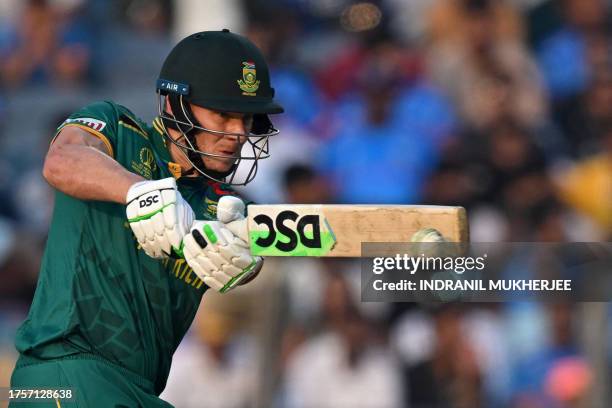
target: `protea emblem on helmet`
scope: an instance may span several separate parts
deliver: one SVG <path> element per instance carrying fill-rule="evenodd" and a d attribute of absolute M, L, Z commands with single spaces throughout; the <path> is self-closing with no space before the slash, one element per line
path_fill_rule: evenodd
<path fill-rule="evenodd" d="M 237 81 L 240 88 L 243 92 L 243 95 L 254 96 L 259 87 L 260 81 L 256 79 L 256 70 L 254 62 L 243 62 L 243 67 L 242 71 L 243 79 Z"/>

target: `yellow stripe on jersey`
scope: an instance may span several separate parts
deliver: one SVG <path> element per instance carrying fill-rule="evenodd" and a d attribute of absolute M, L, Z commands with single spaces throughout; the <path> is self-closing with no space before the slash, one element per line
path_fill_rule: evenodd
<path fill-rule="evenodd" d="M 162 135 L 165 133 L 163 129 L 163 126 L 160 119 L 159 118 L 155 118 L 153 121 L 153 126 L 156 131 Z M 165 141 L 164 139 L 164 143 L 165 145 Z"/>
<path fill-rule="evenodd" d="M 148 135 L 141 130 L 125 122 L 120 120 L 118 123 L 118 124 L 123 126 L 137 133 L 142 136 L 146 139 L 148 140 Z"/>
<path fill-rule="evenodd" d="M 107 149 L 110 156 L 114 158 L 114 151 L 112 145 L 107 137 L 102 133 L 84 125 L 77 123 L 68 123 L 61 127 L 53 138 L 50 144 L 53 144 L 60 132 L 65 128 L 69 126 L 72 126 L 80 128 L 86 131 L 101 140 L 105 145 Z"/>

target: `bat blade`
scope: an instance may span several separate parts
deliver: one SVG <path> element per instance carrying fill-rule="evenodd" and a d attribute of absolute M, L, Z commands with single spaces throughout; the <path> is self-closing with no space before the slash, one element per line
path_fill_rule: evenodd
<path fill-rule="evenodd" d="M 248 210 L 248 225 L 250 244 L 252 254 L 263 256 L 304 256 L 327 257 L 361 257 L 361 242 L 410 242 L 412 235 L 420 229 L 428 227 L 437 229 L 450 242 L 467 242 L 468 238 L 467 216 L 464 207 L 396 205 L 249 205 Z"/>

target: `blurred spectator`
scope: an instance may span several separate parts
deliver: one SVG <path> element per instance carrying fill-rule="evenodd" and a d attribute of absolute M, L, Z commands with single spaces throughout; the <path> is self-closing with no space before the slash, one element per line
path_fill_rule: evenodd
<path fill-rule="evenodd" d="M 432 43 L 429 55 L 429 71 L 437 83 L 450 95 L 467 125 L 480 129 L 488 127 L 495 121 L 510 118 L 524 126 L 535 127 L 542 124 L 547 114 L 546 97 L 537 67 L 521 42 L 523 36 L 520 15 L 506 3 L 487 0 L 449 0 L 441 3 L 438 9 L 434 10 L 430 24 Z"/>
<path fill-rule="evenodd" d="M 91 79 L 93 39 L 90 26 L 86 22 L 84 14 L 85 4 L 83 0 L 73 1 L 65 4 L 46 0 L 28 0 L 23 6 L 22 13 L 14 24 L 8 36 L 9 40 L 0 50 L 0 77 L 4 86 L 8 88 L 17 88 L 24 84 L 41 83 L 78 84 Z"/>
<path fill-rule="evenodd" d="M 370 34 L 363 34 L 362 41 L 353 43 L 347 47 L 340 49 L 332 58 L 318 73 L 318 82 L 325 96 L 333 100 L 339 99 L 355 92 L 373 90 L 378 86 L 388 86 L 399 87 L 405 82 L 417 77 L 420 69 L 419 56 L 412 50 L 403 46 L 384 30 L 380 29 Z"/>
<path fill-rule="evenodd" d="M 554 399 L 559 403 L 568 403 L 562 407 L 576 407 L 580 405 L 573 405 L 585 397 L 590 381 L 590 369 L 580 356 L 576 346 L 575 327 L 571 304 L 553 304 L 548 307 L 548 328 L 550 332 L 550 337 L 544 348 L 524 359 L 516 361 L 514 372 L 514 398 L 517 406 L 522 407 L 522 401 L 530 400 L 541 401 L 539 406 L 546 407 L 551 406 Z"/>
<path fill-rule="evenodd" d="M 572 158 L 584 158 L 605 149 L 605 143 L 601 142 L 605 139 L 605 133 L 609 131 L 610 123 L 612 116 L 612 59 L 610 66 L 603 67 L 593 73 L 593 77 L 587 89 L 578 96 L 557 105 L 558 122 L 564 133 L 572 150 Z"/>
<path fill-rule="evenodd" d="M 44 154 L 59 125 L 69 116 L 70 112 L 61 111 L 62 113 L 55 114 L 49 122 L 49 126 L 45 131 L 45 137 L 41 137 L 36 145 L 24 145 L 25 151 L 18 153 L 21 162 L 21 166 L 15 169 L 13 174 L 10 173 L 12 194 L 11 203 L 14 208 L 14 217 L 25 231 L 40 238 L 41 247 L 44 247 L 44 240 L 47 234 L 53 210 L 54 191 L 42 176 L 42 170 L 44 159 Z M 33 211 L 20 203 L 38 203 L 38 211 Z"/>
<path fill-rule="evenodd" d="M 145 33 L 168 33 L 173 23 L 174 11 L 172 0 L 151 0 L 147 1 L 135 0 L 121 0 L 121 7 L 123 10 L 122 16 L 126 19 L 127 25 Z"/>
<path fill-rule="evenodd" d="M 513 226 L 507 232 L 508 236 L 498 238 L 520 240 L 528 239 L 534 221 L 529 217 L 537 207 L 551 198 L 554 194 L 551 182 L 546 171 L 547 162 L 542 151 L 535 142 L 531 132 L 513 121 L 499 121 L 481 132 L 467 132 L 446 146 L 442 158 L 441 165 L 426 185 L 425 201 L 442 205 L 451 205 L 458 202 L 470 209 L 486 206 L 494 209 L 487 213 L 495 218 L 497 213 L 509 219 L 507 226 Z M 502 229 L 505 222 L 501 220 L 495 223 Z"/>
<path fill-rule="evenodd" d="M 420 80 L 402 90 L 394 104 L 391 120 L 401 129 L 405 129 L 406 133 L 415 132 L 425 139 L 421 143 L 430 143 L 438 150 L 443 148 L 454 139 L 458 125 L 455 110 L 448 100 L 437 87 L 425 80 Z"/>
<path fill-rule="evenodd" d="M 394 68 L 375 63 L 363 72 L 363 78 L 360 83 L 362 94 L 354 96 L 351 110 L 340 111 L 340 125 L 334 138 L 324 144 L 321 150 L 320 171 L 330 177 L 335 195 L 340 202 L 349 203 L 389 203 L 398 204 L 419 202 L 426 177 L 436 165 L 437 153 L 434 147 L 434 142 L 415 130 L 399 124 L 391 115 L 402 82 Z"/>
<path fill-rule="evenodd" d="M 14 24 L 13 31 L 9 36 L 11 43 L 5 44 L 2 53 L 2 64 L 1 69 L 3 85 L 15 87 L 36 77 L 42 76 L 42 71 L 46 69 L 53 47 L 57 29 L 50 5 L 44 0 L 29 0 L 24 4 L 22 13 Z"/>
<path fill-rule="evenodd" d="M 430 356 L 423 360 L 405 367 L 405 391 L 409 402 L 408 406 L 416 408 L 437 407 L 441 408 L 452 407 L 472 407 L 476 408 L 484 406 L 484 398 L 482 386 L 482 373 L 479 367 L 474 349 L 462 328 L 461 321 L 461 312 L 455 306 L 443 306 L 434 315 L 434 343 Z"/>
<path fill-rule="evenodd" d="M 0 286 L 0 321 L 2 307 L 9 307 L 13 305 L 25 309 L 33 296 L 42 254 L 42 247 L 32 235 L 16 229 L 13 223 L 0 217 L 0 273 L 3 282 Z"/>
<path fill-rule="evenodd" d="M 53 207 L 54 196 L 53 191 L 42 177 L 42 168 L 36 167 L 19 176 L 14 197 L 16 213 L 24 229 L 38 236 L 46 237 L 49 228 Z M 36 203 L 40 206 L 38 212 L 19 204 L 24 202 Z"/>
<path fill-rule="evenodd" d="M 480 0 L 438 0 L 429 12 L 428 39 L 434 44 L 457 40 L 471 42 L 470 36 L 474 35 L 473 31 L 479 28 L 476 14 L 485 13 L 484 18 L 490 20 L 492 30 L 488 33 L 498 41 L 518 42 L 522 40 L 524 30 L 520 15 L 508 2 L 502 1 Z"/>
<path fill-rule="evenodd" d="M 12 219 L 18 219 L 17 212 L 19 211 L 16 209 L 14 200 L 10 199 L 13 193 L 12 192 L 15 187 L 15 180 L 17 177 L 17 173 L 13 167 L 14 157 L 7 157 L 4 155 L 0 155 L 0 196 L 7 198 L 0 201 L 0 216 Z"/>
<path fill-rule="evenodd" d="M 551 1 L 548 10 L 556 24 L 538 39 L 536 46 L 540 63 L 550 91 L 556 99 L 568 98 L 579 94 L 585 90 L 593 74 L 593 69 L 600 65 L 610 63 L 609 54 L 610 41 L 608 32 L 610 15 L 604 0 L 562 0 L 555 2 Z"/>
<path fill-rule="evenodd" d="M 373 325 L 361 316 L 351 302 L 350 295 L 343 279 L 339 275 L 330 277 L 323 298 L 325 302 L 325 314 L 327 330 L 307 342 L 295 353 L 288 366 L 286 389 L 286 406 L 294 408 L 301 407 L 309 408 L 344 407 L 397 407 L 402 405 L 402 400 L 398 369 L 392 356 L 376 338 Z"/>
<path fill-rule="evenodd" d="M 329 196 L 328 187 L 323 177 L 316 174 L 313 168 L 302 165 L 292 165 L 286 171 L 284 177 L 284 188 L 286 192 L 287 203 L 306 204 L 320 204 L 329 202 Z"/>
<path fill-rule="evenodd" d="M 235 331 L 235 324 L 228 315 L 207 309 L 205 314 L 200 312 L 194 323 L 194 334 L 179 347 L 180 352 L 175 354 L 168 383 L 162 397 L 174 405 L 187 408 L 194 407 L 237 408 L 252 406 L 257 383 L 256 358 L 253 340 Z"/>
<path fill-rule="evenodd" d="M 604 149 L 601 153 L 586 158 L 577 163 L 568 170 L 558 174 L 557 183 L 562 200 L 576 210 L 590 218 L 599 228 L 603 238 L 612 236 L 612 127 L 609 122 L 601 132 L 601 143 Z"/>
<path fill-rule="evenodd" d="M 272 65 L 282 70 L 287 70 L 290 74 L 294 69 L 309 70 L 311 64 L 304 64 L 302 53 L 306 54 L 319 51 L 319 49 L 310 50 L 306 47 L 295 47 L 296 42 L 305 43 L 309 40 L 303 36 L 303 26 L 308 16 L 299 13 L 299 5 L 289 5 L 282 1 L 247 0 L 249 1 L 242 1 L 248 24 L 244 32 L 260 48 Z M 275 82 L 275 87 L 281 86 L 283 71 L 279 73 L 279 82 Z M 300 113 L 290 107 L 285 107 L 287 113 Z M 300 110 L 308 110 L 312 108 L 306 102 Z M 317 89 L 312 87 L 308 89 L 316 95 Z"/>

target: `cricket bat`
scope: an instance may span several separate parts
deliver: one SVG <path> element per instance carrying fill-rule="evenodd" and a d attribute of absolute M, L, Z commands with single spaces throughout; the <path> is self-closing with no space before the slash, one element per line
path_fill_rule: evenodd
<path fill-rule="evenodd" d="M 361 257 L 361 242 L 382 242 L 387 243 L 410 242 L 413 234 L 424 227 L 436 228 L 449 242 L 468 242 L 468 226 L 466 213 L 463 207 L 442 206 L 388 205 L 282 205 L 248 205 L 247 210 L 247 224 L 250 247 L 252 255 L 269 256 L 351 257 Z"/>

